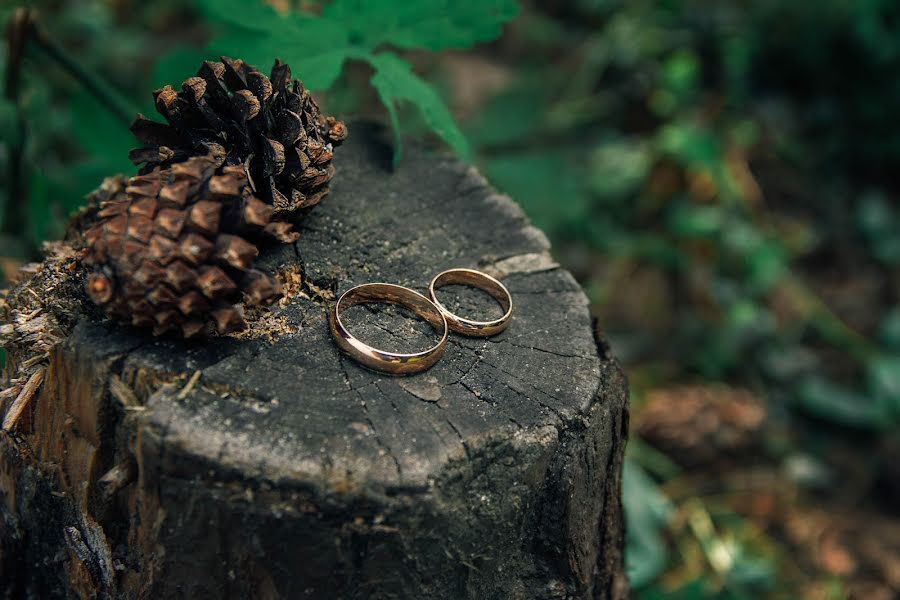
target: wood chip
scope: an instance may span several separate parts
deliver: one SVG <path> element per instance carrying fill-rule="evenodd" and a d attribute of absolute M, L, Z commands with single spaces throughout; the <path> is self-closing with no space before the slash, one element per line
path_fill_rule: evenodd
<path fill-rule="evenodd" d="M 498 279 L 502 279 L 512 274 L 529 274 L 553 270 L 559 268 L 560 265 L 547 253 L 527 253 L 506 258 L 493 263 L 480 267 L 484 272 Z"/>
<path fill-rule="evenodd" d="M 122 489 L 137 479 L 137 467 L 133 458 L 129 457 L 116 465 L 104 474 L 98 481 L 99 486 L 105 499 L 109 499 Z"/>
<path fill-rule="evenodd" d="M 1 391 L 0 392 L 0 400 L 5 400 L 17 397 L 22 389 L 22 385 L 12 385 L 12 386 Z"/>
<path fill-rule="evenodd" d="M 126 385 L 118 375 L 111 375 L 109 381 L 109 389 L 114 398 L 120 402 L 126 409 L 137 408 L 143 408 L 132 389 Z"/>
<path fill-rule="evenodd" d="M 2 429 L 8 432 L 14 428 L 24 410 L 39 388 L 43 380 L 46 368 L 41 368 L 32 374 L 7 412 L 2 424 Z"/>
<path fill-rule="evenodd" d="M 199 380 L 202 375 L 202 370 L 196 370 L 193 374 L 185 386 L 176 396 L 177 400 L 181 400 L 185 399 L 195 386 Z"/>

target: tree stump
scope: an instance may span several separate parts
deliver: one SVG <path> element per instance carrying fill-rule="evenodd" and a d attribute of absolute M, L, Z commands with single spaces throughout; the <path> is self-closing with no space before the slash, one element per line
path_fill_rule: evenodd
<path fill-rule="evenodd" d="M 548 242 L 509 198 L 497 194 L 476 171 L 443 154 L 413 147 L 396 173 L 389 168 L 391 153 L 377 128 L 358 123 L 336 160 L 339 170 L 330 196 L 306 218 L 296 246 L 270 247 L 259 261 L 286 282 L 287 301 L 248 316 L 250 333 L 195 342 L 155 338 L 84 312 L 65 340 L 52 351 L 42 385 L 10 434 L 0 432 L 0 577 L 7 597 L 417 599 L 576 599 L 625 597 L 620 476 L 627 429 L 627 385 L 620 367 L 594 332 L 586 298 L 575 279 L 550 259 Z M 452 337 L 442 361 L 424 373 L 400 379 L 371 372 L 339 354 L 326 326 L 326 311 L 334 294 L 371 280 L 398 283 L 423 291 L 434 274 L 451 267 L 475 267 L 501 278 L 512 293 L 515 310 L 510 328 L 492 339 Z M 404 314 L 356 307 L 353 327 L 361 338 L 399 346 L 429 341 Z M 472 307 L 477 294 L 446 289 L 456 303 Z"/>

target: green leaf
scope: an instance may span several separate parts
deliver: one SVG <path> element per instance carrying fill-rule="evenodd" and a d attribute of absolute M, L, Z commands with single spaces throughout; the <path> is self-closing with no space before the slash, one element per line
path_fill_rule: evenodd
<path fill-rule="evenodd" d="M 335 50 L 321 53 L 314 56 L 302 56 L 298 55 L 292 60 L 285 59 L 299 75 L 307 88 L 312 91 L 323 90 L 331 87 L 340 75 L 345 61 L 355 56 L 342 49 Z"/>
<path fill-rule="evenodd" d="M 700 60 L 694 52 L 689 50 L 681 50 L 666 60 L 662 67 L 662 82 L 668 90 L 680 98 L 687 97 L 694 93 L 697 87 L 700 74 Z"/>
<path fill-rule="evenodd" d="M 200 0 L 200 9 L 212 20 L 224 25 L 221 34 L 212 45 L 217 51 L 242 58 L 254 64 L 266 64 L 278 57 L 291 64 L 308 88 L 315 90 L 329 87 L 339 75 L 344 61 L 348 58 L 372 58 L 372 53 L 384 43 L 399 47 L 438 50 L 453 48 L 468 48 L 478 42 L 494 39 L 501 33 L 503 23 L 513 18 L 519 10 L 516 0 L 420 0 L 413 2 L 394 0 L 367 2 L 360 0 L 337 0 L 326 6 L 321 16 L 295 12 L 280 14 L 262 0 Z"/>
<path fill-rule="evenodd" d="M 152 81 L 154 89 L 160 88 L 168 84 L 177 88 L 182 81 L 195 74 L 204 60 L 208 60 L 214 56 L 196 47 L 185 45 L 177 48 L 170 53 L 159 58 L 154 67 Z M 141 98 L 152 107 L 152 95 L 147 94 L 147 98 Z"/>
<path fill-rule="evenodd" d="M 662 589 L 662 588 L 655 586 L 642 591 L 638 596 L 638 600 L 710 600 L 709 586 L 705 580 L 701 579 L 696 579 L 675 590 Z"/>
<path fill-rule="evenodd" d="M 438 94 L 430 85 L 412 72 L 411 65 L 391 52 L 383 52 L 367 59 L 376 71 L 371 80 L 381 99 L 390 111 L 398 143 L 395 153 L 395 164 L 403 152 L 399 144 L 399 132 L 394 102 L 401 101 L 408 101 L 419 109 L 426 123 L 458 153 L 465 158 L 470 158 L 470 150 L 465 137 L 459 129 L 451 113 Z"/>
<path fill-rule="evenodd" d="M 798 391 L 800 406 L 812 414 L 842 425 L 867 429 L 878 428 L 887 424 L 888 416 L 882 405 L 865 395 L 839 385 L 819 376 L 812 376 L 801 384 Z"/>
<path fill-rule="evenodd" d="M 295 75 L 311 90 L 326 89 L 335 83 L 347 59 L 359 59 L 370 63 L 375 70 L 371 83 L 388 110 L 397 140 L 395 162 L 402 156 L 397 102 L 406 101 L 416 106 L 429 126 L 463 157 L 470 157 L 469 146 L 447 107 L 433 88 L 413 73 L 410 65 L 391 52 L 374 53 L 380 45 L 390 44 L 401 48 L 439 50 L 470 47 L 478 42 L 494 39 L 501 33 L 502 25 L 518 13 L 517 0 L 421 0 L 414 2 L 395 0 L 368 2 L 361 0 L 336 0 L 327 5 L 319 16 L 301 12 L 279 13 L 261 0 L 200 0 L 200 9 L 212 20 L 222 25 L 220 35 L 211 43 L 211 49 L 262 66 L 278 57 L 291 65 Z"/>
<path fill-rule="evenodd" d="M 67 217 L 84 205 L 86 195 L 96 189 L 106 177 L 122 172 L 115 162 L 123 156 L 113 157 L 102 155 L 94 155 L 75 163 L 69 163 L 62 167 L 55 167 L 44 170 L 36 170 L 32 175 L 29 186 L 30 191 L 28 207 L 33 238 L 39 241 L 58 238 L 63 234 Z M 129 164 L 129 171 L 133 172 L 133 166 Z"/>
<path fill-rule="evenodd" d="M 420 48 L 434 51 L 455 48 L 462 49 L 471 47 L 476 43 L 495 39 L 502 31 L 502 25 L 518 15 L 518 3 L 514 0 L 381 0 L 374 2 L 367 0 L 336 0 L 324 8 L 323 18 L 341 23 L 348 28 L 352 42 L 357 45 L 372 50 L 384 43 L 407 49 Z"/>
<path fill-rule="evenodd" d="M 876 258 L 890 265 L 900 264 L 900 236 L 897 232 L 898 218 L 895 210 L 882 192 L 878 191 L 869 191 L 859 198 L 857 210 L 857 223 L 860 229 L 870 243 L 872 252 Z"/>
<path fill-rule="evenodd" d="M 236 56 L 263 69 L 269 68 L 277 57 L 290 64 L 294 78 L 301 79 L 309 90 L 321 90 L 330 87 L 340 74 L 344 61 L 351 57 L 361 58 L 360 52 L 348 44 L 346 29 L 337 23 L 326 20 L 306 17 L 296 18 L 286 21 L 268 35 L 262 36 L 253 35 L 234 27 L 226 27 L 223 35 L 211 43 L 210 54 Z"/>
<path fill-rule="evenodd" d="M 591 166 L 589 180 L 592 191 L 608 202 L 623 202 L 630 199 L 639 189 L 644 182 L 652 164 L 652 156 L 646 144 L 634 139 L 615 138 L 602 142 L 592 153 L 590 159 Z"/>
<path fill-rule="evenodd" d="M 105 166 L 109 175 L 119 172 L 129 172 L 133 170 L 133 166 L 128 157 L 129 150 L 135 147 L 136 143 L 130 131 L 122 125 L 120 121 L 103 106 L 87 91 L 80 91 L 72 96 L 69 105 L 71 112 L 71 124 L 73 136 L 89 155 L 91 161 Z M 89 185 L 95 186 L 100 184 L 100 179 Z"/>
<path fill-rule="evenodd" d="M 882 320 L 878 329 L 878 336 L 880 341 L 891 350 L 900 351 L 900 308 L 893 308 Z"/>
<path fill-rule="evenodd" d="M 700 72 L 700 60 L 693 51 L 682 50 L 667 59 L 660 67 L 660 76 L 659 87 L 650 98 L 650 104 L 656 113 L 663 117 L 670 117 L 675 110 L 693 100 L 698 88 Z"/>
<path fill-rule="evenodd" d="M 670 502 L 637 464 L 630 460 L 625 459 L 622 482 L 622 490 L 626 522 L 627 545 L 626 550 L 626 568 L 633 587 L 639 588 L 648 584 L 662 571 L 666 564 L 668 553 L 661 535 L 661 529 L 665 526 L 672 509 Z"/>
<path fill-rule="evenodd" d="M 868 362 L 867 369 L 869 388 L 877 399 L 885 406 L 885 410 L 895 415 L 900 415 L 900 355 L 879 355 Z"/>
<path fill-rule="evenodd" d="M 4 98 L 0 98 L 0 139 L 2 143 L 10 146 L 18 143 L 19 135 L 19 130 L 17 112 L 15 105 L 10 101 Z"/>
<path fill-rule="evenodd" d="M 52 195 L 50 188 L 51 184 L 41 171 L 36 168 L 31 174 L 29 185 L 29 193 L 27 209 L 28 213 L 28 221 L 31 229 L 28 233 L 28 238 L 40 241 L 51 239 L 54 232 L 50 231 L 55 220 L 50 199 Z"/>
<path fill-rule="evenodd" d="M 589 199 L 582 189 L 583 173 L 571 154 L 554 147 L 518 153 L 508 153 L 489 159 L 482 165 L 489 179 L 502 191 L 508 194 L 518 202 L 537 226 L 552 232 L 572 231 L 578 227 L 580 233 L 587 233 L 586 227 L 592 224 Z"/>
<path fill-rule="evenodd" d="M 896 215 L 892 206 L 881 191 L 870 191 L 862 195 L 858 200 L 856 217 L 858 225 L 863 232 L 872 237 L 878 237 L 891 234 L 895 228 Z"/>
<path fill-rule="evenodd" d="M 672 210 L 669 219 L 669 226 L 676 235 L 683 238 L 707 238 L 715 235 L 720 232 L 725 222 L 725 216 L 720 206 L 712 205 L 677 204 Z"/>
<path fill-rule="evenodd" d="M 199 7 L 204 14 L 211 19 L 245 30 L 274 33 L 288 22 L 290 17 L 280 14 L 269 4 L 260 0 L 199 0 Z"/>
<path fill-rule="evenodd" d="M 753 223 L 737 218 L 725 224 L 722 230 L 724 246 L 732 253 L 742 269 L 748 276 L 746 281 L 750 289 L 761 291 L 769 290 L 783 278 L 788 271 L 788 259 L 782 243 L 779 239 L 763 232 Z"/>
<path fill-rule="evenodd" d="M 328 89 L 340 75 L 345 61 L 349 58 L 357 57 L 348 46 L 331 47 L 327 45 L 309 45 L 315 39 L 301 34 L 291 34 L 286 41 L 280 42 L 276 39 L 260 39 L 249 37 L 226 37 L 215 41 L 210 48 L 210 55 L 231 55 L 238 56 L 265 71 L 278 58 L 290 65 L 293 77 L 301 80 L 306 88 L 312 91 Z"/>
<path fill-rule="evenodd" d="M 465 126 L 466 134 L 476 148 L 512 145 L 517 148 L 539 134 L 552 100 L 554 91 L 551 86 L 542 85 L 542 76 L 526 76 L 516 83 L 492 97 Z"/>
<path fill-rule="evenodd" d="M 722 155 L 721 142 L 713 131 L 707 128 L 688 121 L 676 121 L 662 127 L 657 135 L 657 144 L 660 151 L 665 154 L 670 156 L 684 166 L 693 168 L 702 166 L 713 171 L 719 166 Z"/>

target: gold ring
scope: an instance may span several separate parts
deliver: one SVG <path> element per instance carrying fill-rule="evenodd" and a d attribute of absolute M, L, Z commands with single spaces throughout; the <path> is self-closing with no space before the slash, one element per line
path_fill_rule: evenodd
<path fill-rule="evenodd" d="M 480 337 L 487 337 L 500 333 L 508 326 L 512 312 L 512 299 L 508 289 L 496 279 L 486 274 L 476 270 L 459 268 L 445 271 L 437 275 L 430 283 L 429 292 L 431 300 L 444 315 L 451 330 L 467 336 Z M 436 297 L 436 290 L 444 286 L 453 284 L 458 284 L 471 286 L 482 290 L 491 295 L 500 305 L 505 312 L 501 317 L 488 321 L 477 321 L 461 317 L 448 310 Z"/>
<path fill-rule="evenodd" d="M 329 314 L 330 328 L 339 348 L 353 359 L 371 369 L 397 375 L 411 374 L 425 370 L 435 364 L 443 354 L 449 334 L 447 320 L 437 306 L 421 294 L 402 286 L 384 283 L 370 283 L 354 287 L 346 291 L 335 304 Z M 341 310 L 363 303 L 385 303 L 398 305 L 409 309 L 429 323 L 433 328 L 441 334 L 441 339 L 436 345 L 424 351 L 413 353 L 400 353 L 385 351 L 369 346 L 353 336 L 343 324 L 341 320 Z"/>

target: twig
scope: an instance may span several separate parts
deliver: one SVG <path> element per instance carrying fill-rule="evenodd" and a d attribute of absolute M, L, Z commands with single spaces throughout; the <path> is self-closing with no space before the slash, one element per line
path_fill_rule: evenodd
<path fill-rule="evenodd" d="M 856 361 L 863 364 L 876 354 L 876 350 L 872 342 L 849 326 L 820 298 L 797 278 L 791 275 L 788 281 L 787 290 L 803 311 L 803 315 L 811 326 L 825 339 L 836 346 L 843 349 Z"/>
<path fill-rule="evenodd" d="M 32 374 L 7 412 L 2 424 L 2 429 L 8 432 L 14 428 L 22 413 L 39 388 L 43 380 L 46 368 L 42 368 Z"/>
<path fill-rule="evenodd" d="M 202 374 L 202 370 L 196 370 L 193 374 L 185 386 L 176 396 L 177 400 L 181 400 L 185 399 L 190 392 L 195 386 L 199 380 Z"/>
<path fill-rule="evenodd" d="M 31 41 L 52 60 L 83 86 L 118 119 L 126 126 L 130 125 L 137 112 L 128 100 L 123 97 L 119 92 L 100 77 L 85 69 L 48 35 L 39 25 L 33 10 L 26 8 L 20 8 L 14 13 L 8 28 L 9 65 L 7 69 L 5 85 L 5 96 L 18 104 L 21 79 L 21 67 L 27 43 Z"/>
<path fill-rule="evenodd" d="M 15 101 L 19 98 L 19 92 L 20 76 L 25 47 L 31 27 L 33 12 L 27 8 L 19 8 L 13 14 L 7 26 L 6 35 L 8 57 L 7 62 L 4 85 L 4 93 L 7 99 Z"/>
<path fill-rule="evenodd" d="M 122 380 L 119 376 L 114 374 L 110 377 L 109 384 L 110 391 L 114 398 L 120 402 L 126 410 L 135 411 L 140 411 L 146 409 L 141 404 L 135 394 Z"/>
<path fill-rule="evenodd" d="M 721 538 L 717 536 L 713 522 L 707 510 L 699 500 L 692 499 L 684 504 L 684 509 L 687 513 L 687 522 L 700 545 L 710 565 L 718 574 L 723 575 L 730 571 L 734 565 L 734 552 Z"/>
<path fill-rule="evenodd" d="M 84 87 L 117 118 L 128 128 L 138 111 L 116 90 L 101 78 L 83 68 L 78 62 L 74 60 L 58 45 L 32 20 L 30 30 L 30 38 L 45 53 L 56 62 Z"/>
<path fill-rule="evenodd" d="M 23 385 L 12 385 L 11 387 L 7 388 L 0 392 L 0 400 L 4 400 L 17 397 L 21 390 Z"/>

